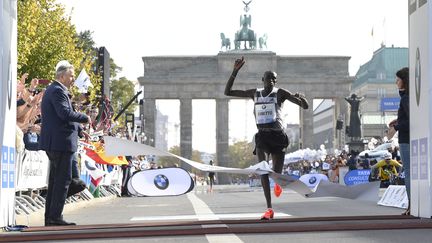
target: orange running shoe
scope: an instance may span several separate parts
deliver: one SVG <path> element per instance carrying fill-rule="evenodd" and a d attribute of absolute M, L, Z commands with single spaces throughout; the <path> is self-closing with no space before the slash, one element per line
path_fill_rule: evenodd
<path fill-rule="evenodd" d="M 261 218 L 261 220 L 268 220 L 273 219 L 274 215 L 274 211 L 271 209 L 267 209 L 267 210 L 263 215 Z"/>
<path fill-rule="evenodd" d="M 281 186 L 276 183 L 275 182 L 274 189 L 274 193 L 276 197 L 279 197 L 282 193 L 283 190 Z"/>

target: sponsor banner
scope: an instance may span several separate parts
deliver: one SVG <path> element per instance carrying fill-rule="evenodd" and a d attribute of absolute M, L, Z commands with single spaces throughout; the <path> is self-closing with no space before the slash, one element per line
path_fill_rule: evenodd
<path fill-rule="evenodd" d="M 0 3 L 0 28 L 1 32 L 0 37 L 0 137 L 1 149 L 0 178 L 1 182 L 0 191 L 0 228 L 14 223 L 15 183 L 15 145 L 16 111 L 16 72 L 17 54 L 16 50 L 17 44 L 17 29 L 16 25 L 17 17 L 17 0 L 2 0 Z"/>
<path fill-rule="evenodd" d="M 414 139 L 416 140 L 411 140 L 411 157 L 410 161 L 411 167 L 411 180 L 418 180 L 419 178 L 419 166 L 418 157 L 419 159 L 418 152 L 418 139 Z"/>
<path fill-rule="evenodd" d="M 361 184 L 368 183 L 369 181 L 370 170 L 364 169 L 360 170 L 352 170 L 347 173 L 344 177 L 344 181 L 346 186 Z"/>
<path fill-rule="evenodd" d="M 405 186 L 391 185 L 386 189 L 381 199 L 378 202 L 379 205 L 395 207 L 402 208 L 408 208 L 408 199 Z"/>
<path fill-rule="evenodd" d="M 189 173 L 185 170 L 181 168 L 165 168 L 161 169 L 153 169 L 141 171 L 136 173 L 132 175 L 128 182 L 128 189 L 133 195 L 140 196 L 171 196 L 184 194 L 190 191 L 194 188 L 194 182 L 192 178 Z"/>
<path fill-rule="evenodd" d="M 331 165 L 329 163 L 323 162 L 322 165 L 322 169 L 325 170 L 330 170 L 331 169 Z"/>
<path fill-rule="evenodd" d="M 400 102 L 400 98 L 399 97 L 395 97 L 393 98 L 382 98 L 381 101 L 381 110 L 382 112 L 389 111 L 397 111 L 399 107 Z"/>
<path fill-rule="evenodd" d="M 15 186 L 15 147 L 9 147 L 9 154 L 8 152 L 9 157 L 8 162 L 9 160 L 8 167 L 8 187 L 10 188 L 14 188 Z"/>
<path fill-rule="evenodd" d="M 44 151 L 31 151 L 25 150 L 17 156 L 18 165 L 17 178 L 17 185 L 16 190 L 20 190 L 35 189 L 43 188 L 47 186 L 48 175 L 49 169 L 49 159 Z"/>
<path fill-rule="evenodd" d="M 326 181 L 328 181 L 328 177 L 326 175 L 322 174 L 307 174 L 303 175 L 298 179 L 310 188 L 314 188 L 319 184 L 321 180 Z"/>
<path fill-rule="evenodd" d="M 428 218 L 432 217 L 432 204 L 431 161 L 430 159 L 432 155 L 429 143 L 432 132 L 432 88 L 431 90 L 432 80 L 431 64 L 432 58 L 431 40 L 432 22 L 432 6 L 428 0 L 409 0 L 409 76 L 410 80 L 409 85 L 410 120 L 411 158 L 411 169 L 412 173 L 411 184 L 411 215 Z"/>
<path fill-rule="evenodd" d="M 428 142 L 427 138 L 421 138 L 419 141 L 419 163 L 420 169 L 419 167 L 420 173 L 420 180 L 427 180 L 428 178 Z"/>
<path fill-rule="evenodd" d="M 8 168 L 9 148 L 6 146 L 2 146 L 1 166 L 1 188 L 8 188 Z"/>

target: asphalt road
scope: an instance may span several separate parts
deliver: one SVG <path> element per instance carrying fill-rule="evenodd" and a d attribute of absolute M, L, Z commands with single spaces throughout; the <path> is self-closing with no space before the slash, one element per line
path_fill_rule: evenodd
<path fill-rule="evenodd" d="M 198 187 L 194 191 L 184 195 L 172 197 L 133 197 L 117 198 L 113 197 L 99 200 L 80 206 L 70 204 L 64 214 L 65 219 L 75 222 L 80 225 L 103 224 L 121 224 L 157 222 L 171 222 L 193 220 L 238 219 L 259 219 L 266 208 L 263 193 L 260 188 L 251 188 L 246 185 L 220 186 L 216 185 L 213 192 L 209 193 L 206 187 Z M 264 242 L 268 241 L 279 242 L 343 242 L 429 242 L 432 237 L 432 229 L 399 229 L 397 230 L 370 230 L 352 231 L 348 230 L 319 232 L 305 232 L 250 234 L 213 234 L 190 236 L 169 236 L 130 238 L 116 238 L 85 240 L 69 240 L 64 242 L 195 242 Z M 276 213 L 275 217 L 280 219 L 291 218 L 349 216 L 394 215 L 399 215 L 405 210 L 398 208 L 380 206 L 375 202 L 360 201 L 333 197 L 306 198 L 292 191 L 284 191 L 280 198 L 273 198 L 273 207 Z M 28 225 L 41 226 L 42 222 L 42 217 L 34 217 Z"/>

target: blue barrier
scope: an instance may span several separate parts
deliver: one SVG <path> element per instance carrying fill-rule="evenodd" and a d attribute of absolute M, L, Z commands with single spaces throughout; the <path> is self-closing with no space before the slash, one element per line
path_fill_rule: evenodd
<path fill-rule="evenodd" d="M 352 170 L 347 173 L 344 178 L 344 181 L 347 186 L 361 184 L 368 183 L 369 181 L 370 170 L 366 169 L 361 169 L 363 170 Z"/>

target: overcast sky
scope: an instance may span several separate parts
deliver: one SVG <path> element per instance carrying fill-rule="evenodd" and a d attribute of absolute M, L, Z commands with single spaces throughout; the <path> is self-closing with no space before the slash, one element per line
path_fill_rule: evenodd
<path fill-rule="evenodd" d="M 143 75 L 144 70 L 142 56 L 173 55 L 217 55 L 221 46 L 220 35 L 221 31 L 232 40 L 236 31 L 240 28 L 240 16 L 244 13 L 242 0 L 57 0 L 65 5 L 78 31 L 91 30 L 97 46 L 105 46 L 116 63 L 123 68 L 121 75 L 133 80 Z M 350 56 L 349 69 L 350 75 L 355 75 L 359 67 L 370 59 L 373 52 L 383 43 L 389 46 L 408 47 L 408 4 L 406 0 L 310 0 L 306 1 L 282 0 L 251 0 L 249 13 L 252 17 L 252 28 L 258 35 L 268 34 L 267 47 L 278 55 L 335 55 Z M 253 132 L 243 126 L 239 129 L 232 129 L 229 137 L 251 137 Z M 206 144 L 193 140 L 194 148 L 211 152 L 215 152 L 215 143 Z M 291 114 L 287 122 L 298 123 L 298 111 L 288 108 Z M 244 130 L 238 135 L 234 134 L 240 130 Z M 203 107 L 209 103 L 202 102 Z M 194 133 L 194 140 L 198 138 Z"/>

